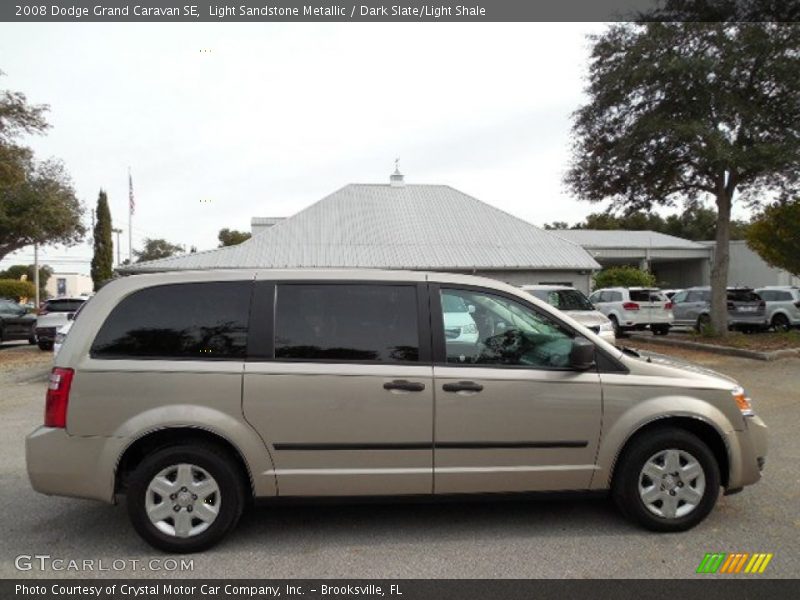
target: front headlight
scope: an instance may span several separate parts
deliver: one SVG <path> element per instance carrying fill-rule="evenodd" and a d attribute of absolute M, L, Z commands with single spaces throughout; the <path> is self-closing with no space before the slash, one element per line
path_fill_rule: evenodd
<path fill-rule="evenodd" d="M 730 391 L 737 405 L 743 416 L 752 416 L 755 414 L 751 404 L 751 400 L 746 394 L 742 387 L 737 387 Z"/>
<path fill-rule="evenodd" d="M 599 330 L 600 332 L 605 331 L 613 331 L 613 324 L 609 321 L 607 322 L 601 323 L 599 326 Z"/>

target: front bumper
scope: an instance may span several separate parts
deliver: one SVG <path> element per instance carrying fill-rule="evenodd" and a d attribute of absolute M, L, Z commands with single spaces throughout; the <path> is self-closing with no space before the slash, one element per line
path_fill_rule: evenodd
<path fill-rule="evenodd" d="M 53 327 L 36 327 L 35 332 L 36 338 L 38 342 L 53 342 L 55 339 L 57 328 Z"/>
<path fill-rule="evenodd" d="M 117 459 L 120 455 L 124 441 L 120 438 L 89 436 L 85 437 L 68 435 L 66 430 L 40 426 L 26 437 L 26 459 L 28 475 L 34 490 L 44 494 L 93 499 L 114 503 L 114 473 Z"/>
<path fill-rule="evenodd" d="M 745 429 L 741 431 L 736 431 L 732 441 L 736 446 L 731 453 L 730 475 L 728 488 L 734 489 L 753 484 L 759 481 L 766 461 L 768 449 L 768 428 L 761 418 L 757 416 L 745 417 Z"/>

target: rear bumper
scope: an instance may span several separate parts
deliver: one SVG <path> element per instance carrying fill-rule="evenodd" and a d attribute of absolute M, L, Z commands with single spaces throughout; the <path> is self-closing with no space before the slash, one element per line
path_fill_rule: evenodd
<path fill-rule="evenodd" d="M 734 328 L 739 326 L 762 327 L 766 328 L 768 325 L 765 314 L 754 315 L 730 314 L 729 312 L 728 326 Z"/>
<path fill-rule="evenodd" d="M 114 474 L 117 458 L 121 453 L 123 440 L 118 438 L 69 436 L 64 429 L 57 429 L 41 426 L 26 437 L 26 459 L 28 475 L 33 489 L 43 494 L 95 499 L 110 503 L 114 503 Z"/>
<path fill-rule="evenodd" d="M 753 484 L 759 481 L 766 461 L 768 449 L 768 428 L 759 416 L 745 417 L 746 428 L 742 431 L 735 432 L 733 442 L 736 447 L 731 449 L 731 456 L 730 475 L 728 488 L 734 490 L 741 487 Z"/>

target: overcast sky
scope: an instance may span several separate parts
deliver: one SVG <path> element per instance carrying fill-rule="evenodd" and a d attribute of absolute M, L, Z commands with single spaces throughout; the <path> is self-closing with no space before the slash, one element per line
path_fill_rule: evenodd
<path fill-rule="evenodd" d="M 217 231 L 224 226 L 248 231 L 251 216 L 289 216 L 346 184 L 387 182 L 396 156 L 408 183 L 447 184 L 538 225 L 555 220 L 575 222 L 599 207 L 573 199 L 561 184 L 569 153 L 569 115 L 582 103 L 589 44 L 585 35 L 603 30 L 601 24 L 547 23 L 487 24 L 424 23 L 420 24 L 225 24 L 5 24 L 0 25 L 0 87 L 25 92 L 31 102 L 51 105 L 49 134 L 28 140 L 40 158 L 54 156 L 64 160 L 80 199 L 92 209 L 100 187 L 108 191 L 114 225 L 125 230 L 121 255 L 128 256 L 128 166 L 132 169 L 136 206 L 133 224 L 134 249 L 147 237 L 158 237 L 203 250 L 217 246 Z M 43 254 L 57 270 L 88 272 L 91 250 L 88 243 L 71 249 L 47 248 Z M 1 264 L 28 261 L 32 248 Z"/>

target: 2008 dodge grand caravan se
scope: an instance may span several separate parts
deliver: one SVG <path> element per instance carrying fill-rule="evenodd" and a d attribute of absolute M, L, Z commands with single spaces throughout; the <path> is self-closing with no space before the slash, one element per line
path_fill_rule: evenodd
<path fill-rule="evenodd" d="M 766 426 L 754 413 L 747 395 L 734 381 L 716 373 L 616 348 L 566 315 L 522 291 L 496 281 L 454 274 L 366 271 L 235 271 L 135 275 L 110 282 L 81 312 L 56 359 L 47 391 L 45 423 L 27 437 L 27 466 L 33 487 L 39 492 L 111 501 L 124 494 L 134 528 L 150 544 L 166 551 L 191 552 L 209 548 L 233 528 L 251 498 L 345 496 L 440 496 L 457 494 L 609 489 L 623 512 L 647 528 L 660 531 L 686 530 L 701 521 L 712 509 L 723 486 L 729 494 L 758 481 L 766 457 Z M 442 306 L 466 305 L 479 335 L 457 336 L 446 327 Z"/>

